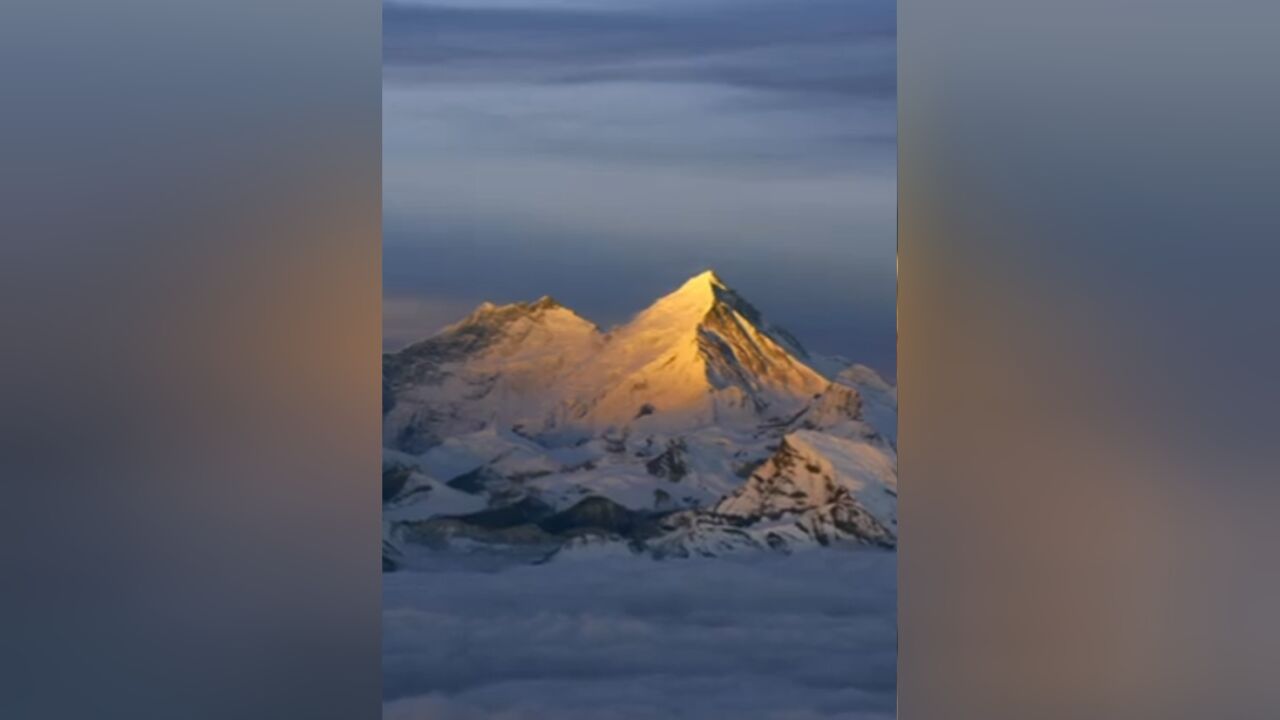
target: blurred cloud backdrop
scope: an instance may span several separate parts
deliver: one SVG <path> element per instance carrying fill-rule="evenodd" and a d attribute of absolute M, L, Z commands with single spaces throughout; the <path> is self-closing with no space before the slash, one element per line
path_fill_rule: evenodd
<path fill-rule="evenodd" d="M 550 294 L 604 327 L 619 323 L 691 274 L 710 267 L 816 352 L 840 354 L 894 375 L 896 40 L 895 3 L 888 0 L 442 0 L 384 4 L 383 196 L 384 214 L 384 344 L 390 349 L 429 335 L 482 301 L 509 302 Z"/>

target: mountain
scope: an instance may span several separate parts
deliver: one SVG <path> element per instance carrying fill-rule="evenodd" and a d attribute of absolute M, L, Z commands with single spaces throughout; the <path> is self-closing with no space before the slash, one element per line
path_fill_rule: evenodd
<path fill-rule="evenodd" d="M 570 392 L 574 399 L 568 420 L 595 428 L 624 427 L 676 429 L 727 423 L 753 423 L 794 413 L 828 384 L 826 380 L 803 362 L 808 355 L 791 336 L 765 322 L 761 314 L 729 287 L 711 270 L 691 279 L 606 336 L 601 351 L 575 373 L 577 381 Z"/>
<path fill-rule="evenodd" d="M 767 323 L 758 311 L 709 270 L 693 278 L 608 334 L 549 298 L 503 306 L 486 304 L 436 336 L 384 358 L 384 444 L 417 453 L 455 435 L 499 424 L 540 435 L 628 428 L 675 431 L 716 424 L 748 425 L 794 414 L 830 383 L 804 362 L 808 354 L 790 334 Z"/>
<path fill-rule="evenodd" d="M 422 452 L 452 436 L 480 430 L 495 423 L 542 423 L 547 407 L 559 401 L 558 390 L 567 374 L 598 350 L 603 341 L 596 326 L 546 296 L 534 302 L 498 306 L 485 302 L 465 318 L 434 336 L 383 358 L 384 445 L 409 452 Z"/>
<path fill-rule="evenodd" d="M 786 436 L 777 452 L 738 490 L 718 503 L 714 510 L 716 514 L 753 520 L 772 519 L 842 506 L 856 507 L 864 514 L 855 527 L 836 527 L 852 539 L 873 542 L 893 542 L 897 531 L 896 506 L 897 491 L 896 456 L 887 447 L 812 431 L 800 431 Z"/>
<path fill-rule="evenodd" d="M 842 543 L 892 547 L 896 544 L 896 390 L 868 368 L 811 356 L 795 338 L 772 323 L 710 270 L 695 276 L 607 334 L 550 298 L 501 306 L 487 304 L 430 338 L 384 357 L 384 539 L 399 565 L 413 565 L 414 548 L 541 560 L 611 547 L 665 557 L 763 550 L 783 551 Z"/>
<path fill-rule="evenodd" d="M 835 375 L 835 383 L 855 389 L 862 400 L 862 417 L 895 447 L 897 446 L 897 410 L 898 400 L 896 387 L 891 386 L 872 369 L 862 364 L 852 364 Z"/>

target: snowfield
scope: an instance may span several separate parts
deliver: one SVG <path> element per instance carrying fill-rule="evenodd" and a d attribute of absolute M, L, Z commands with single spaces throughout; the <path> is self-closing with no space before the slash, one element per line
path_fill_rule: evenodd
<path fill-rule="evenodd" d="M 786 555 L 759 554 L 730 558 L 654 561 L 641 556 L 581 554 L 543 565 L 513 565 L 493 572 L 469 568 L 384 574 L 383 635 L 384 717 L 388 720 L 849 720 L 894 717 L 896 670 L 896 553 L 869 549 L 845 551 L 827 548 Z"/>

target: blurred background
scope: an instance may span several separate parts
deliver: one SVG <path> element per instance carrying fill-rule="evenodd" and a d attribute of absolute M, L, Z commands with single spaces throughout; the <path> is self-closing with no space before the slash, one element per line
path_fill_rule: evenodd
<path fill-rule="evenodd" d="M 1275 409 L 1279 400 L 1276 265 L 1280 224 L 1274 211 L 1280 152 L 1271 135 L 1280 105 L 1273 34 L 1280 8 L 1262 2 L 939 2 L 899 1 L 900 164 L 899 273 L 901 546 L 899 714 L 904 720 L 984 718 L 1260 718 L 1274 716 L 1280 697 L 1271 668 L 1280 667 L 1279 576 L 1271 558 L 1280 536 L 1270 516 L 1280 500 Z"/>
<path fill-rule="evenodd" d="M 1275 561 L 1277 353 L 1276 89 L 1275 4 L 1257 1 L 1097 3 L 900 1 L 898 6 L 900 513 L 900 715 L 905 718 L 1270 718 L 1280 703 L 1273 677 L 1280 660 Z M 0 81 L 4 88 L 0 286 L 3 359 L 4 594 L 0 713 L 7 717 L 375 717 L 379 711 L 377 527 L 381 12 L 377 2 L 133 2 L 9 3 L 0 12 Z"/>
<path fill-rule="evenodd" d="M 174 3 L 133 0 L 108 4 L 7 2 L 0 11 L 1 142 L 0 287 L 4 363 L 0 379 L 4 527 L 0 713 L 5 718 L 375 718 L 379 711 L 379 596 L 380 20 L 377 2 L 266 0 Z"/>

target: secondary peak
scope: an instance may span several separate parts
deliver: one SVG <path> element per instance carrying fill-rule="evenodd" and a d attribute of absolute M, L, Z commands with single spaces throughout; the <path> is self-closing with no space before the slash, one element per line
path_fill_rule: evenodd
<path fill-rule="evenodd" d="M 545 295 L 528 305 L 531 310 L 547 310 L 556 309 L 564 307 L 550 295 Z"/>

